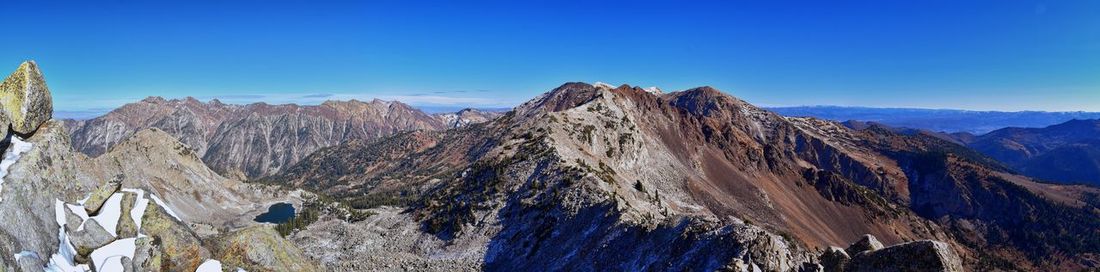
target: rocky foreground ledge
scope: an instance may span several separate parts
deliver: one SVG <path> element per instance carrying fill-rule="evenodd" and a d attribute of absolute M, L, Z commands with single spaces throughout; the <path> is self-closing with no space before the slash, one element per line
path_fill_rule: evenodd
<path fill-rule="evenodd" d="M 820 266 L 817 271 L 920 271 L 965 271 L 961 259 L 953 249 L 945 243 L 937 241 L 925 240 L 910 242 L 886 247 L 873 236 L 868 234 L 845 249 L 837 247 L 829 247 L 820 257 Z"/>
<path fill-rule="evenodd" d="M 320 271 L 318 267 L 268 225 L 252 223 L 241 216 L 263 208 L 259 203 L 286 201 L 263 189 L 219 176 L 199 161 L 190 148 L 162 131 L 144 130 L 106 154 L 93 159 L 74 151 L 62 123 L 52 119 L 52 99 L 44 78 L 36 63 L 27 60 L 0 84 L 0 149 L 4 152 L 0 165 L 0 272 L 23 271 Z"/>

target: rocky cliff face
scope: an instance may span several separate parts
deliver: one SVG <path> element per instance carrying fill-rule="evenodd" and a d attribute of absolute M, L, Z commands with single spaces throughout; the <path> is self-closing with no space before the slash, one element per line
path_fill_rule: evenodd
<path fill-rule="evenodd" d="M 255 225 L 239 218 L 263 207 L 259 204 L 286 199 L 267 194 L 270 190 L 221 177 L 206 167 L 189 147 L 159 130 L 143 130 L 94 160 L 73 150 L 69 137 L 61 123 L 50 119 L 49 93 L 34 63 L 24 63 L 13 76 L 28 78 L 33 84 L 18 83 L 21 79 L 7 79 L 0 97 L 4 113 L 9 113 L 8 102 L 21 99 L 8 96 L 20 96 L 26 109 L 18 115 L 7 115 L 12 124 L 3 145 L 5 154 L 0 163 L 0 220 L 6 223 L 0 225 L 0 271 L 192 271 L 200 267 L 222 267 L 217 259 L 229 256 L 219 248 L 211 246 L 206 237 L 223 233 L 232 236 L 237 227 Z M 263 262 L 240 262 L 226 269 L 238 267 L 256 271 L 266 269 Z M 236 254 L 261 257 L 266 254 L 246 247 Z M 307 265 L 311 263 L 297 255 L 288 255 L 290 259 L 283 260 Z M 278 236 L 261 240 L 265 243 L 287 243 Z M 207 226 L 206 235 L 194 230 L 197 226 Z"/>
<path fill-rule="evenodd" d="M 156 128 L 166 132 L 194 149 L 200 158 L 221 175 L 239 179 L 257 178 L 276 172 L 318 149 L 353 140 L 369 140 L 407 130 L 437 130 L 454 125 L 398 102 L 376 100 L 368 102 L 352 101 L 331 101 L 315 106 L 253 104 L 241 106 L 223 104 L 216 100 L 206 103 L 191 98 L 180 100 L 167 100 L 157 97 L 151 97 L 136 103 L 126 105 L 94 120 L 68 121 L 66 125 L 72 133 L 72 141 L 76 149 L 91 156 L 103 154 L 125 139 L 146 128 Z M 449 121 L 464 123 L 483 120 L 467 115 Z"/>

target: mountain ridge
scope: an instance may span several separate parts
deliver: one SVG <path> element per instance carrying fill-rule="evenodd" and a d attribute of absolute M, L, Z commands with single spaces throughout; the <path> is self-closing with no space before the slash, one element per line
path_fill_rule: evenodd
<path fill-rule="evenodd" d="M 87 120 L 66 120 L 65 124 L 71 133 L 72 141 L 77 150 L 92 156 L 102 154 L 119 142 L 141 129 L 153 127 L 161 129 L 176 137 L 196 150 L 206 163 L 219 174 L 239 179 L 253 179 L 271 174 L 320 148 L 351 140 L 367 140 L 407 130 L 440 130 L 489 120 L 500 115 L 494 113 L 471 110 L 452 115 L 441 114 L 430 115 L 400 102 L 375 99 L 368 101 L 326 101 L 318 105 L 270 104 L 260 102 L 244 105 L 225 104 L 215 99 L 208 102 L 202 102 L 192 97 L 168 100 L 161 97 L 152 96 L 116 109 L 103 116 Z"/>

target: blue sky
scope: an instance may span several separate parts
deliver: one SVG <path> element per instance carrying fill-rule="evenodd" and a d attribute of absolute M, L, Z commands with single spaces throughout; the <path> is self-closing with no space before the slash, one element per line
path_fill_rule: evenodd
<path fill-rule="evenodd" d="M 327 99 L 373 98 L 394 99 L 421 106 L 510 107 L 570 80 L 660 87 L 668 92 L 708 84 L 761 106 L 836 105 L 1004 110 L 1100 111 L 1100 1 L 731 1 L 682 3 L 678 1 L 498 1 L 126 1 L 46 1 L 7 1 L 0 10 L 4 41 L 0 41 L 0 62 L 13 70 L 20 60 L 36 59 L 46 74 L 58 111 L 80 111 L 110 108 L 148 96 L 214 98 L 239 103 L 256 101 L 314 103 Z"/>

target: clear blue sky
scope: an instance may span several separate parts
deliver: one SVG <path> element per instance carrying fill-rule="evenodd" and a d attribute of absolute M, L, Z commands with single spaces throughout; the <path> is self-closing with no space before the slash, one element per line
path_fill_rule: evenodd
<path fill-rule="evenodd" d="M 315 103 L 320 100 L 376 97 L 401 100 L 421 106 L 446 105 L 489 107 L 512 106 L 570 80 L 660 87 L 668 91 L 708 84 L 759 105 L 842 105 L 1009 110 L 1100 110 L 1100 1 L 735 1 L 683 3 L 679 1 L 580 1 L 451 1 L 431 2 L 409 1 L 141 1 L 6 1 L 0 11 L 4 32 L 0 47 L 0 62 L 13 70 L 20 60 L 36 59 L 46 74 L 60 112 L 109 108 L 147 96 L 219 98 L 230 103 L 255 101 Z"/>

